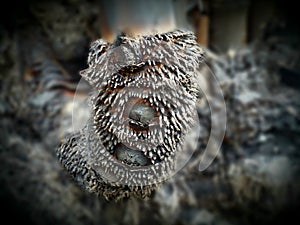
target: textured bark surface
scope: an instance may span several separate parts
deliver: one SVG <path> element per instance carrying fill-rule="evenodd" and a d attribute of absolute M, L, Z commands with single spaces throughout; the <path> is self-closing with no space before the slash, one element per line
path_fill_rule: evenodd
<path fill-rule="evenodd" d="M 79 78 L 78 71 L 86 67 L 89 43 L 102 35 L 98 33 L 98 9 L 93 1 L 86 2 L 69 1 L 65 3 L 37 3 L 30 5 L 30 11 L 19 15 L 17 22 L 12 26 L 4 25 L 0 27 L 1 42 L 0 51 L 0 137 L 0 193 L 3 217 L 15 221 L 31 224 L 189 224 L 280 224 L 290 218 L 296 218 L 299 205 L 299 138 L 300 130 L 299 55 L 299 35 L 291 35 L 279 26 L 268 26 L 265 35 L 254 44 L 232 54 L 216 55 L 207 50 L 207 62 L 219 81 L 223 91 L 227 108 L 227 124 L 226 133 L 220 153 L 209 168 L 203 172 L 198 171 L 199 161 L 210 131 L 210 111 L 206 101 L 199 104 L 199 119 L 202 130 L 199 142 L 199 149 L 185 167 L 172 179 L 162 186 L 148 199 L 129 199 L 118 202 L 107 202 L 104 197 L 88 193 L 79 187 L 59 164 L 55 152 L 60 140 L 72 131 L 72 111 L 74 104 L 73 100 Z M 76 92 L 83 98 L 90 92 L 87 84 Z M 85 115 L 85 108 L 77 107 L 79 114 Z M 276 32 L 281 29 L 286 32 Z"/>

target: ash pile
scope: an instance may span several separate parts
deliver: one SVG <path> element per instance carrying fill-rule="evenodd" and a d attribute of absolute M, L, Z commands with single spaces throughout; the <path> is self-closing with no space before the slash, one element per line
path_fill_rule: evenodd
<path fill-rule="evenodd" d="M 80 189 L 58 163 L 54 150 L 62 137 L 71 131 L 73 99 L 78 80 L 76 74 L 86 57 L 89 41 L 100 35 L 95 32 L 97 25 L 87 28 L 83 18 L 94 20 L 98 13 L 92 10 L 68 11 L 69 15 L 76 15 L 77 23 L 71 23 L 65 13 L 52 13 L 63 18 L 51 18 L 50 14 L 42 19 L 42 14 L 32 14 L 45 23 L 23 26 L 18 31 L 1 28 L 0 87 L 1 140 L 0 145 L 0 193 L 4 218 L 30 224 L 191 224 L 274 224 L 282 222 L 288 217 L 297 217 L 297 208 L 299 204 L 299 168 L 300 156 L 298 151 L 300 127 L 300 93 L 299 38 L 280 34 L 284 28 L 276 24 L 267 26 L 261 37 L 253 44 L 227 54 L 216 54 L 207 49 L 207 63 L 218 80 L 223 92 L 226 104 L 227 118 L 226 133 L 218 156 L 205 171 L 199 172 L 198 165 L 210 131 L 210 111 L 206 101 L 199 105 L 199 120 L 202 128 L 199 143 L 199 149 L 184 169 L 175 177 L 162 186 L 150 199 L 129 199 L 119 202 L 108 202 L 102 197 L 95 196 Z M 83 98 L 87 95 L 88 86 L 78 91 Z M 56 19 L 65 26 L 51 24 Z M 85 7 L 92 9 L 92 3 L 87 2 Z M 77 112 L 84 114 L 84 108 Z M 65 10 L 62 6 L 55 10 Z M 80 13 L 90 11 L 88 15 Z"/>

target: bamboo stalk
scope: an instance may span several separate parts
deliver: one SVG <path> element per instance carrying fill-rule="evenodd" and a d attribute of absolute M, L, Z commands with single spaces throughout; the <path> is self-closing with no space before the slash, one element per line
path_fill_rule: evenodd
<path fill-rule="evenodd" d="M 144 35 L 156 33 L 167 32 L 176 28 L 175 20 L 172 2 L 171 0 L 163 0 L 165 1 L 155 0 L 150 1 L 144 0 L 138 0 L 140 1 L 132 0 L 127 1 L 117 0 L 113 0 L 111 1 L 103 1 L 102 4 L 103 9 L 101 10 L 103 14 L 101 25 L 102 23 L 101 31 L 104 39 L 108 41 L 112 41 L 116 35 L 121 32 L 125 32 L 128 36 Z"/>

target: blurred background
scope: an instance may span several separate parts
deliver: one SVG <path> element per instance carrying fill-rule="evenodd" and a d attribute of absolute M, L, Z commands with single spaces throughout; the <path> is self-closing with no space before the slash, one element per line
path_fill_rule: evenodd
<path fill-rule="evenodd" d="M 15 223 L 47 225 L 54 224 L 119 224 L 232 225 L 297 223 L 299 203 L 299 176 L 300 92 L 300 33 L 297 7 L 294 3 L 281 0 L 260 1 L 256 0 L 171 0 L 159 1 L 133 0 L 127 1 L 115 0 L 111 1 L 81 0 L 49 1 L 25 0 L 8 2 L 0 10 L 0 189 L 2 225 Z M 120 202 L 108 202 L 102 197 L 88 193 L 77 186 L 59 164 L 55 155 L 55 150 L 59 142 L 67 133 L 72 131 L 72 114 L 74 93 L 85 99 L 89 91 L 89 85 L 83 86 L 75 92 L 80 78 L 79 71 L 87 67 L 87 57 L 90 43 L 99 38 L 112 42 L 118 33 L 125 32 L 135 35 L 169 31 L 176 28 L 194 31 L 198 42 L 206 51 L 206 61 L 220 83 L 227 106 L 227 127 L 220 153 L 209 168 L 203 172 L 198 171 L 200 153 L 205 147 L 210 127 L 210 113 L 207 104 L 199 105 L 199 119 L 203 130 L 199 139 L 199 150 L 179 175 L 165 184 L 148 199 L 127 199 Z M 86 114 L 85 109 L 78 108 L 78 113 Z"/>

